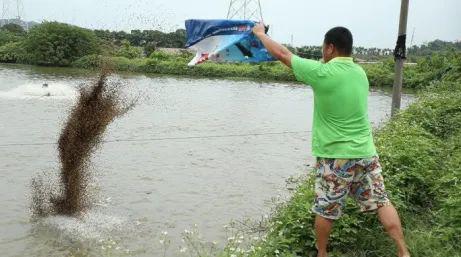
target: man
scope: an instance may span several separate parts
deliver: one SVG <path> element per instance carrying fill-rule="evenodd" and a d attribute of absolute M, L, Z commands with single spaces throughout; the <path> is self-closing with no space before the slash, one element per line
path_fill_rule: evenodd
<path fill-rule="evenodd" d="M 342 27 L 336 27 L 328 31 L 325 36 L 323 46 L 323 62 L 301 58 L 291 53 L 288 49 L 274 41 L 265 34 L 264 24 L 260 23 L 254 27 L 253 32 L 273 56 L 292 69 L 297 79 L 302 82 L 311 86 L 314 93 L 314 112 L 312 146 L 313 155 L 317 157 L 316 170 L 316 181 L 315 185 L 316 197 L 312 211 L 316 213 L 315 224 L 315 230 L 317 239 L 318 257 L 326 257 L 328 240 L 334 221 L 341 216 L 346 197 L 350 194 L 359 204 L 362 211 L 367 212 L 375 211 L 384 227 L 397 246 L 399 257 L 410 257 L 405 243 L 400 220 L 397 212 L 389 200 L 385 191 L 381 169 L 373 141 L 371 127 L 368 117 L 367 104 L 369 85 L 366 74 L 360 66 L 354 63 L 351 56 L 353 40 L 351 32 L 347 29 Z"/>

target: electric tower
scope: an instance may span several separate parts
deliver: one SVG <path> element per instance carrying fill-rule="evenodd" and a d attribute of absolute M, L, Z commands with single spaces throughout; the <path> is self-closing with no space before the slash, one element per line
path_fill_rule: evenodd
<path fill-rule="evenodd" d="M 228 11 L 227 15 L 227 19 L 253 20 L 254 21 L 263 21 L 263 17 L 262 13 L 260 0 L 230 0 L 229 8 Z"/>

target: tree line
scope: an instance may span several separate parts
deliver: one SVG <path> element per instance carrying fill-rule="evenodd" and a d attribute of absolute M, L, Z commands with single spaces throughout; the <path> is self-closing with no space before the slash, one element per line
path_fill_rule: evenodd
<path fill-rule="evenodd" d="M 0 62 L 22 63 L 44 65 L 67 66 L 78 59 L 90 55 L 97 55 L 119 57 L 124 57 L 130 59 L 148 57 L 159 48 L 184 48 L 186 41 L 186 32 L 183 28 L 172 32 L 164 32 L 156 30 L 133 30 L 129 32 L 122 31 L 92 30 L 57 22 L 44 22 L 26 31 L 20 26 L 15 24 L 6 24 L 0 28 Z M 413 46 L 408 49 L 409 56 L 428 56 L 435 52 L 454 51 L 461 51 L 461 42 L 448 42 L 436 40 L 420 46 Z M 381 60 L 392 55 L 393 49 L 387 49 L 356 47 L 352 50 L 355 58 L 366 60 Z M 322 58 L 322 46 L 304 46 L 295 48 L 288 46 L 293 52 L 304 58 L 318 59 Z"/>

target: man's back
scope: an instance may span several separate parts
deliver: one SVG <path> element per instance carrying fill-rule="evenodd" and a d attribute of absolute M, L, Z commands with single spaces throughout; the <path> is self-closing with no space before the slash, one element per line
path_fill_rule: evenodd
<path fill-rule="evenodd" d="M 348 57 L 337 57 L 325 64 L 316 61 L 304 59 L 297 56 L 293 56 L 292 61 L 292 67 L 297 79 L 307 84 L 311 85 L 314 91 L 314 118 L 312 143 L 313 155 L 318 157 L 335 158 L 364 158 L 376 155 L 376 151 L 373 143 L 371 127 L 368 118 L 367 103 L 369 84 L 365 73 L 361 67 L 353 62 L 352 58 Z"/>

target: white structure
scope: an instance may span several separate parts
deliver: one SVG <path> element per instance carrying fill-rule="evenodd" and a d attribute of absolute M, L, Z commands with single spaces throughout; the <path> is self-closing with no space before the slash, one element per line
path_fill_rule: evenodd
<path fill-rule="evenodd" d="M 10 19 L 21 20 L 24 9 L 23 5 L 22 0 L 2 0 L 2 8 L 1 19 Z"/>
<path fill-rule="evenodd" d="M 263 21 L 263 17 L 262 13 L 260 0 L 230 0 L 229 8 L 228 11 L 227 15 L 227 19 L 253 20 L 254 21 Z"/>
<path fill-rule="evenodd" d="M 26 30 L 36 25 L 38 25 L 38 23 L 34 22 L 28 22 L 24 20 L 24 8 L 22 0 L 0 0 L 0 4 L 2 8 L 2 10 L 0 18 L 0 27 L 10 23 L 16 24 L 21 26 Z"/>

